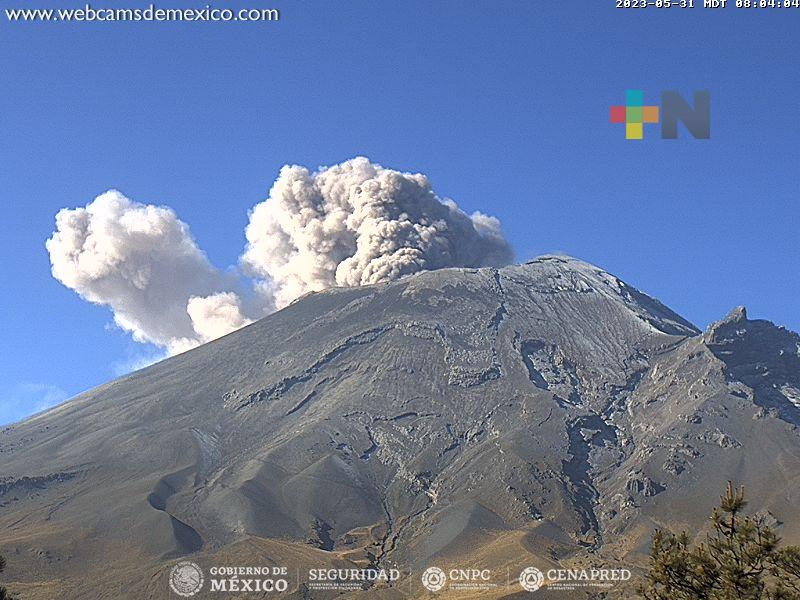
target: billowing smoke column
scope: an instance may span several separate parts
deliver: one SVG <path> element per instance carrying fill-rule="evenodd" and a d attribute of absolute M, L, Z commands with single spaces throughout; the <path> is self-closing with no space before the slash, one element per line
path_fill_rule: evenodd
<path fill-rule="evenodd" d="M 498 219 L 477 213 L 469 217 L 451 201 L 438 199 L 424 175 L 397 172 L 369 162 L 366 158 L 356 158 L 314 173 L 302 166 L 287 166 L 282 169 L 268 199 L 253 208 L 246 231 L 248 245 L 241 261 L 251 273 L 266 278 L 279 308 L 305 293 L 335 286 L 356 286 L 393 280 L 414 272 L 455 266 L 466 267 L 506 265 L 512 258 L 512 250 L 502 235 Z"/>
<path fill-rule="evenodd" d="M 56 230 L 47 242 L 54 277 L 92 303 L 111 307 L 116 324 L 139 341 L 155 344 L 174 354 L 229 333 L 309 292 L 336 286 L 357 286 L 393 280 L 415 272 L 454 266 L 471 267 L 504 265 L 512 259 L 512 250 L 503 236 L 498 219 L 478 213 L 467 215 L 452 201 L 435 196 L 425 175 L 388 170 L 361 157 L 313 173 L 303 166 L 283 167 L 267 199 L 252 210 L 246 232 L 247 246 L 240 262 L 249 276 L 255 276 L 256 293 L 241 297 L 242 277 L 225 276 L 208 261 L 191 236 L 188 228 L 169 207 L 139 204 L 112 190 L 103 194 L 82 208 L 60 210 L 56 217 Z"/>
<path fill-rule="evenodd" d="M 61 210 L 56 217 L 56 231 L 46 243 L 54 277 L 92 303 L 110 306 L 116 324 L 140 342 L 149 342 L 165 348 L 171 353 L 179 352 L 247 324 L 247 319 L 241 315 L 238 296 L 230 292 L 224 293 L 229 284 L 209 262 L 192 238 L 187 227 L 170 208 L 135 203 L 116 191 L 108 191 L 83 208 Z"/>

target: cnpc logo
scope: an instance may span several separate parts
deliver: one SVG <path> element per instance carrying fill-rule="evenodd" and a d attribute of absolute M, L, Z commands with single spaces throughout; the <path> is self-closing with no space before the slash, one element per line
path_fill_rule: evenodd
<path fill-rule="evenodd" d="M 625 138 L 631 140 L 642 140 L 644 135 L 644 125 L 661 123 L 661 139 L 676 139 L 678 135 L 678 121 L 682 122 L 690 134 L 696 139 L 710 139 L 710 93 L 706 91 L 695 91 L 692 106 L 676 91 L 662 91 L 661 96 L 661 105 L 645 105 L 643 89 L 628 89 L 625 95 L 625 105 L 610 106 L 610 123 L 625 124 Z"/>
<path fill-rule="evenodd" d="M 452 569 L 447 572 L 435 566 L 426 569 L 421 578 L 423 586 L 430 591 L 435 592 L 442 590 L 449 581 L 456 585 L 455 589 L 464 589 L 468 588 L 477 589 L 483 589 L 492 579 L 492 572 L 488 569 Z"/>

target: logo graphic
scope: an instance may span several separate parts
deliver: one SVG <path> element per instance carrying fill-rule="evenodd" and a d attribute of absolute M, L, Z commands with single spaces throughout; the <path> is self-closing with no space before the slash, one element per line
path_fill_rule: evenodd
<path fill-rule="evenodd" d="M 663 91 L 661 98 L 661 109 L 654 105 L 643 105 L 643 90 L 626 90 L 626 105 L 610 106 L 610 123 L 625 123 L 625 138 L 631 140 L 643 140 L 643 125 L 661 123 L 661 139 L 676 139 L 678 135 L 678 121 L 682 122 L 695 139 L 710 139 L 710 95 L 708 91 L 694 91 L 694 107 L 690 106 L 677 91 Z"/>
<path fill-rule="evenodd" d="M 174 566 L 171 571 L 169 577 L 169 585 L 173 592 L 184 597 L 191 597 L 201 590 L 204 582 L 203 572 L 197 564 L 189 561 L 182 561 Z"/>
<path fill-rule="evenodd" d="M 610 123 L 625 123 L 626 127 L 626 139 L 643 139 L 643 123 L 659 123 L 659 106 L 643 106 L 643 90 L 626 90 L 626 104 L 623 106 L 612 106 L 610 109 Z"/>
<path fill-rule="evenodd" d="M 526 591 L 531 592 L 537 591 L 544 583 L 544 574 L 538 569 L 534 567 L 526 567 L 521 573 L 519 577 L 519 583 Z"/>
<path fill-rule="evenodd" d="M 443 570 L 437 567 L 430 567 L 422 574 L 422 584 L 427 590 L 435 592 L 441 590 L 445 585 L 447 578 Z"/>

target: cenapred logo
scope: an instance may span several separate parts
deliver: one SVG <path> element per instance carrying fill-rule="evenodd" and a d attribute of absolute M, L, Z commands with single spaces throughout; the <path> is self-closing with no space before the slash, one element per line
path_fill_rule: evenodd
<path fill-rule="evenodd" d="M 610 106 L 610 123 L 625 124 L 625 138 L 631 140 L 641 140 L 644 136 L 644 125 L 661 123 L 661 139 L 676 139 L 678 135 L 678 121 L 682 122 L 695 139 L 710 139 L 710 93 L 706 91 L 694 91 L 694 106 L 690 106 L 686 100 L 676 91 L 663 91 L 661 95 L 661 105 L 644 105 L 644 91 L 639 89 L 629 89 L 625 95 L 625 105 Z"/>
<path fill-rule="evenodd" d="M 204 581 L 204 576 L 200 567 L 195 563 L 188 561 L 183 561 L 176 564 L 170 572 L 169 579 L 169 585 L 172 591 L 182 597 L 190 597 L 195 595 L 202 589 Z"/>
<path fill-rule="evenodd" d="M 544 583 L 544 574 L 538 568 L 532 567 L 526 567 L 521 573 L 519 577 L 519 582 L 523 589 L 529 592 L 537 591 Z"/>
<path fill-rule="evenodd" d="M 523 589 L 529 592 L 534 592 L 542 588 L 547 582 L 547 590 L 554 591 L 574 592 L 585 590 L 596 592 L 609 590 L 616 585 L 631 580 L 632 572 L 626 568 L 592 568 L 588 569 L 578 568 L 564 568 L 550 569 L 544 572 L 534 567 L 527 567 L 519 574 L 519 583 Z"/>
<path fill-rule="evenodd" d="M 422 583 L 425 588 L 433 592 L 440 591 L 445 586 L 447 579 L 446 575 L 443 570 L 437 567 L 430 567 L 424 571 L 422 577 Z"/>

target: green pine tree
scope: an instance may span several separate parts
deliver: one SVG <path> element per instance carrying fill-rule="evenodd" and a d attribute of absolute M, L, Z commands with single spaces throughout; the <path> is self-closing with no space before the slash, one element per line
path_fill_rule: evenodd
<path fill-rule="evenodd" d="M 779 539 L 774 530 L 761 519 L 746 516 L 743 511 L 746 506 L 743 487 L 737 491 L 730 481 L 718 507 L 712 513 L 713 530 L 704 542 L 693 546 L 686 532 L 676 535 L 660 530 L 654 532 L 650 558 L 650 567 L 645 584 L 638 590 L 646 600 L 800 600 L 800 546 L 778 547 Z"/>

